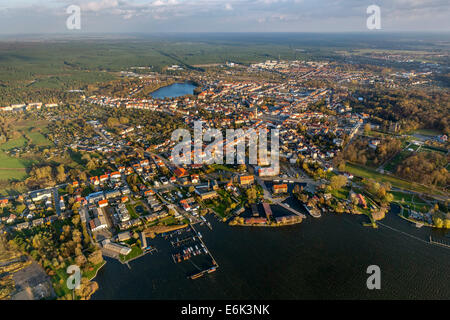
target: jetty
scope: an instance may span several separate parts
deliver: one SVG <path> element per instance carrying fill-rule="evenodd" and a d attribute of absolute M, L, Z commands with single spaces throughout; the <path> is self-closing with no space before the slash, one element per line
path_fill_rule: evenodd
<path fill-rule="evenodd" d="M 446 242 L 443 240 L 433 240 L 432 236 L 430 234 L 429 241 L 432 244 L 438 245 L 443 247 L 448 248 L 450 249 L 450 244 Z"/>
<path fill-rule="evenodd" d="M 303 219 L 307 218 L 306 217 L 306 216 L 298 211 L 283 203 L 279 203 L 277 204 L 289 211 L 302 218 Z"/>

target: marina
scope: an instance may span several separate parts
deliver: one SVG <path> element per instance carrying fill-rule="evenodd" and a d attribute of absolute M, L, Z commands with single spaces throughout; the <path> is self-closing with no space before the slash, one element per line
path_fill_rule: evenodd
<path fill-rule="evenodd" d="M 216 272 L 218 264 L 206 246 L 202 239 L 201 233 L 196 230 L 193 225 L 191 225 L 184 229 L 176 231 L 166 235 L 166 239 L 170 242 L 172 250 L 171 256 L 174 263 L 177 264 L 184 264 L 189 262 L 190 266 L 194 266 L 194 271 L 188 273 L 188 278 L 192 279 L 196 279 L 208 273 Z M 213 229 L 208 221 L 204 220 L 204 222 L 208 227 Z"/>

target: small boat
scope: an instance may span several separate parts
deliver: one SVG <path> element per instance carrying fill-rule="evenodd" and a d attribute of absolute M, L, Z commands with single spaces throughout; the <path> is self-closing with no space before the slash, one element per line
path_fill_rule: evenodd
<path fill-rule="evenodd" d="M 218 269 L 217 268 L 215 265 L 214 267 L 211 267 L 210 270 L 209 268 L 207 272 L 210 273 L 214 272 Z"/>

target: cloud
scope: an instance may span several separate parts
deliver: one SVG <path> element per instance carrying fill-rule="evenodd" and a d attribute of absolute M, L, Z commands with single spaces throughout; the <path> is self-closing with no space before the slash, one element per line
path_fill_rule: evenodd
<path fill-rule="evenodd" d="M 81 7 L 83 19 L 88 23 L 95 18 L 113 30 L 123 28 L 140 31 L 151 24 L 153 30 L 167 31 L 167 26 L 173 31 L 187 31 L 192 30 L 207 31 L 211 30 L 230 31 L 262 30 L 267 31 L 347 31 L 353 29 L 357 31 L 365 31 L 366 9 L 368 5 L 374 3 L 380 6 L 384 29 L 389 26 L 393 31 L 398 31 L 398 26 L 405 30 L 418 30 L 428 28 L 450 30 L 448 19 L 450 9 L 447 0 L 376 0 L 367 2 L 359 0 L 196 0 L 56 0 L 45 2 L 37 0 L 22 0 L 12 1 L 0 0 L 0 29 L 12 29 L 8 22 L 26 16 L 42 17 L 42 24 L 48 24 L 56 17 L 62 17 L 69 5 L 75 4 Z M 30 23 L 29 30 L 34 30 Z M 89 31 L 95 33 L 95 29 Z"/>
<path fill-rule="evenodd" d="M 119 2 L 116 0 L 103 0 L 99 1 L 91 1 L 86 3 L 82 3 L 80 6 L 82 11 L 89 12 L 96 12 L 103 11 L 107 9 L 115 8 L 119 7 Z"/>

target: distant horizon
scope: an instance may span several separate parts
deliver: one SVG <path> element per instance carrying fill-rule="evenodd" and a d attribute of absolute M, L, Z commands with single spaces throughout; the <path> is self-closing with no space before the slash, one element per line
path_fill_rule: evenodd
<path fill-rule="evenodd" d="M 450 7 L 447 0 L 375 0 L 368 2 L 356 0 L 197 0 L 60 0 L 56 1 L 28 0 L 0 0 L 0 34 L 17 35 L 25 34 L 82 33 L 147 33 L 174 32 L 178 33 L 217 32 L 283 32 L 333 33 L 370 31 L 375 32 L 450 32 Z M 370 17 L 374 16 L 373 6 L 378 7 L 380 25 L 373 30 L 369 30 L 367 23 Z"/>
<path fill-rule="evenodd" d="M 61 36 L 73 38 L 80 38 L 92 36 L 148 36 L 171 35 L 244 35 L 248 34 L 265 35 L 280 35 L 284 34 L 289 35 L 362 35 L 373 36 L 396 35 L 450 35 L 450 30 L 420 31 L 421 30 L 411 31 L 395 31 L 377 30 L 376 32 L 370 31 L 191 31 L 173 31 L 151 32 L 141 32 L 137 31 L 133 32 L 56 32 L 26 33 L 0 33 L 0 38 L 25 37 L 53 36 L 57 37 Z"/>

